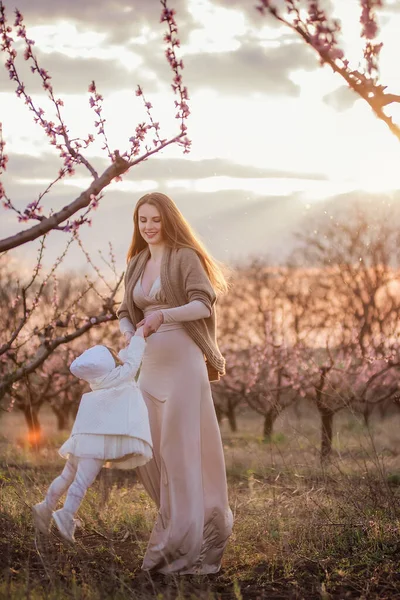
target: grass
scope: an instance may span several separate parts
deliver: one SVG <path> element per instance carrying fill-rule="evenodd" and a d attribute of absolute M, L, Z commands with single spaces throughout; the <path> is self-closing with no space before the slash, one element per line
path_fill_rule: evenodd
<path fill-rule="evenodd" d="M 224 422 L 222 427 L 230 494 L 230 502 L 235 518 L 234 532 L 226 551 L 222 571 L 213 577 L 181 577 L 149 576 L 139 570 L 156 511 L 144 490 L 135 480 L 134 473 L 104 470 L 86 496 L 79 515 L 83 525 L 78 530 L 76 547 L 67 546 L 54 534 L 49 538 L 33 536 L 30 506 L 42 498 L 48 484 L 59 472 L 63 464 L 56 451 L 65 435 L 55 434 L 51 413 L 45 413 L 42 419 L 47 442 L 37 453 L 31 452 L 23 443 L 25 429 L 19 414 L 9 414 L 0 423 L 0 598 L 61 599 L 188 599 L 322 599 L 394 600 L 400 597 L 400 465 L 398 457 L 398 436 L 400 416 L 396 414 L 384 421 L 373 420 L 370 431 L 353 415 L 341 415 L 338 420 L 332 462 L 322 469 L 318 459 L 318 422 L 307 410 L 300 418 L 293 413 L 283 413 L 276 425 L 276 431 L 269 443 L 264 443 L 260 435 L 261 423 L 255 415 L 246 414 L 239 418 L 239 433 L 230 434 Z"/>

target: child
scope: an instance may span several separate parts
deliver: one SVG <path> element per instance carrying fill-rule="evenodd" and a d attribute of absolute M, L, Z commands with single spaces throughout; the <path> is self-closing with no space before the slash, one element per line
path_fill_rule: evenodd
<path fill-rule="evenodd" d="M 43 533 L 48 533 L 52 516 L 61 535 L 70 542 L 75 542 L 74 533 L 76 525 L 74 517 L 78 510 L 86 491 L 93 482 L 107 460 L 119 468 L 133 468 L 143 465 L 152 458 L 152 443 L 147 408 L 135 380 L 143 355 L 146 343 L 143 334 L 143 327 L 139 327 L 127 347 L 117 355 L 123 360 L 122 366 L 116 366 L 114 357 L 108 348 L 98 345 L 87 350 L 72 362 L 70 369 L 74 375 L 89 382 L 92 391 L 83 395 L 70 437 L 59 450 L 60 455 L 67 459 L 66 465 L 60 476 L 55 479 L 49 488 L 44 501 L 32 507 L 35 526 Z M 67 491 L 64 507 L 54 512 L 58 501 Z"/>

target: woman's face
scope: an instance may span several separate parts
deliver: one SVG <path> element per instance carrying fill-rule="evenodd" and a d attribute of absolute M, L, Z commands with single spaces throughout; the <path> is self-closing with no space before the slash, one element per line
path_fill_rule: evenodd
<path fill-rule="evenodd" d="M 162 228 L 161 216 L 156 207 L 150 204 L 144 204 L 139 207 L 138 214 L 139 229 L 140 233 L 146 242 L 150 245 L 157 245 L 163 241 Z"/>

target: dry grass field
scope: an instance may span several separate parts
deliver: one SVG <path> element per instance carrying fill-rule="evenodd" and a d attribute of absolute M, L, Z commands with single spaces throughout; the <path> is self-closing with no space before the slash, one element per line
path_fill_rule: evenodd
<path fill-rule="evenodd" d="M 55 419 L 44 410 L 41 415 L 46 441 L 36 453 L 25 445 L 26 429 L 19 413 L 2 414 L 0 425 L 0 598 L 59 599 L 176 599 L 305 599 L 335 599 L 394 600 L 400 597 L 400 412 L 382 420 L 373 417 L 369 431 L 355 415 L 340 413 L 335 424 L 334 454 L 329 465 L 321 469 L 318 455 L 319 433 L 317 416 L 305 409 L 300 416 L 287 410 L 277 421 L 272 442 L 262 442 L 260 418 L 247 412 L 239 417 L 239 433 L 231 434 L 225 422 L 222 426 L 231 503 L 235 518 L 234 532 L 227 549 L 222 571 L 214 577 L 179 577 L 149 576 L 139 570 L 156 511 L 133 473 L 104 470 L 86 496 L 80 512 L 81 523 L 75 547 L 66 546 L 54 533 L 48 538 L 34 536 L 30 507 L 42 498 L 47 486 L 63 467 L 56 449 L 67 435 L 55 433 Z"/>

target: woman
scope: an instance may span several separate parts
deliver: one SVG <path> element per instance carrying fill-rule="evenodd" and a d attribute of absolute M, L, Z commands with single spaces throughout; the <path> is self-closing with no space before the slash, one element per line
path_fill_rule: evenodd
<path fill-rule="evenodd" d="M 140 372 L 139 385 L 148 407 L 153 445 L 153 460 L 138 469 L 139 478 L 159 509 L 158 517 L 152 532 L 142 566 L 143 570 L 155 570 L 163 573 L 194 574 L 216 573 L 219 569 L 223 552 L 232 528 L 232 515 L 228 503 L 225 467 L 221 439 L 211 394 L 210 382 L 224 374 L 225 363 L 216 343 L 215 292 L 226 290 L 226 282 L 220 269 L 207 253 L 174 203 L 167 195 L 156 192 L 147 194 L 138 201 L 134 213 L 134 229 L 125 278 L 125 295 L 118 312 L 121 329 L 128 341 L 138 326 L 143 325 L 148 341 Z"/>

